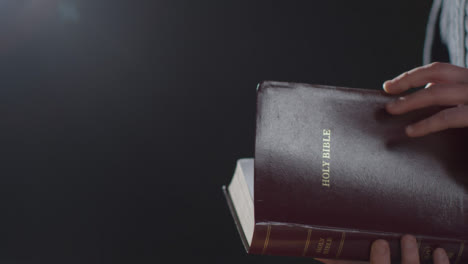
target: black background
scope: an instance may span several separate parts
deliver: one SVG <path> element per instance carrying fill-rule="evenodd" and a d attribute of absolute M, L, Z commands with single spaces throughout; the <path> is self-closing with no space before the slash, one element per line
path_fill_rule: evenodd
<path fill-rule="evenodd" d="M 0 4 L 0 244 L 0 258 L 3 263 L 160 263 L 164 261 L 194 263 L 310 263 L 311 259 L 246 256 L 221 191 L 221 185 L 229 183 L 237 158 L 254 156 L 255 90 L 257 83 L 263 80 L 291 81 L 379 89 L 383 81 L 421 64 L 423 42 L 430 2 L 424 0 L 362 1 L 258 1 L 96 0 L 83 1 L 61 0 L 2 0 Z"/>

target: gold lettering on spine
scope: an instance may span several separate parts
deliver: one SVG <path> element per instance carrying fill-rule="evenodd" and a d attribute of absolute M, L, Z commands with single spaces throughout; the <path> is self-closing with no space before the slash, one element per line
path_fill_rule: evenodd
<path fill-rule="evenodd" d="M 304 250 L 302 255 L 305 256 L 308 250 L 308 248 L 310 243 L 310 239 L 312 230 L 310 228 L 308 231 L 307 239 L 305 245 Z"/>
<path fill-rule="evenodd" d="M 327 238 L 324 250 L 323 249 L 323 254 L 328 255 L 332 244 L 333 240 L 330 236 L 329 238 Z"/>
<path fill-rule="evenodd" d="M 432 258 L 433 247 L 432 249 L 430 246 L 427 246 L 423 248 L 422 255 L 421 257 L 425 260 L 428 260 Z"/>
<path fill-rule="evenodd" d="M 330 161 L 329 163 L 331 156 L 330 157 L 331 142 L 331 130 L 329 129 L 323 129 L 322 148 L 322 186 L 330 188 Z"/>
<path fill-rule="evenodd" d="M 337 258 L 339 258 L 341 254 L 344 244 L 346 234 L 347 233 L 343 232 L 342 233 L 341 241 L 339 247 L 336 257 Z"/>
<path fill-rule="evenodd" d="M 268 225 L 267 230 L 266 238 L 265 239 L 264 246 L 262 251 L 262 255 L 264 255 L 267 249 L 269 242 L 271 230 L 271 225 Z"/>
<path fill-rule="evenodd" d="M 316 252 L 317 253 L 321 253 L 322 251 L 325 240 L 326 239 L 320 238 L 317 245 Z"/>
<path fill-rule="evenodd" d="M 460 260 L 464 250 L 465 241 L 462 241 L 461 244 L 460 248 L 459 253 L 455 262 L 455 264 L 458 264 Z"/>

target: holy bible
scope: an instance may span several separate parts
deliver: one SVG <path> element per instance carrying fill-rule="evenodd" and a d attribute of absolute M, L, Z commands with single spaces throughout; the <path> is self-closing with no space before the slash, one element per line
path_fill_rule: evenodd
<path fill-rule="evenodd" d="M 466 128 L 450 129 L 418 138 L 410 138 L 403 132 L 406 126 L 440 111 L 441 107 L 431 107 L 400 115 L 389 115 L 384 108 L 385 103 L 396 98 L 382 92 L 372 90 L 277 82 L 263 82 L 258 86 L 255 149 L 255 158 L 239 159 L 231 183 L 223 189 L 246 250 L 252 254 L 280 255 L 352 260 L 369 260 L 371 242 L 383 238 L 390 243 L 392 259 L 397 262 L 400 258 L 400 237 L 405 234 L 416 235 L 421 263 L 431 263 L 432 251 L 440 246 L 446 250 L 452 263 L 468 263 L 468 206 L 468 132 Z"/>

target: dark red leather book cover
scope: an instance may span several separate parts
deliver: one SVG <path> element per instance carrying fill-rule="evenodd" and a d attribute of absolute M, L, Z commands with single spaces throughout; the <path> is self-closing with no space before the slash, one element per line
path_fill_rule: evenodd
<path fill-rule="evenodd" d="M 399 260 L 399 239 L 404 234 L 414 234 L 418 239 L 422 261 L 430 261 L 432 251 L 440 246 L 447 250 L 452 263 L 468 263 L 468 253 L 464 245 L 468 239 L 468 129 L 452 129 L 419 138 L 409 138 L 404 133 L 404 126 L 435 113 L 436 108 L 425 109 L 398 116 L 389 115 L 384 108 L 385 103 L 394 98 L 379 91 L 276 82 L 263 82 L 258 88 L 256 129 L 254 201 L 256 226 L 249 252 L 255 254 L 289 255 L 358 260 L 368 260 L 371 243 L 380 237 L 390 242 L 393 260 Z"/>

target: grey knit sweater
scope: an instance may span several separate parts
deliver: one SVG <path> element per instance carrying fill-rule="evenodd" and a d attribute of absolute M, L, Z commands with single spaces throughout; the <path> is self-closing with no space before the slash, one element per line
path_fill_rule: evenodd
<path fill-rule="evenodd" d="M 428 22 L 425 41 L 423 59 L 423 63 L 427 64 L 434 61 L 447 61 L 453 64 L 464 67 L 468 66 L 468 18 L 468 0 L 434 0 Z"/>

